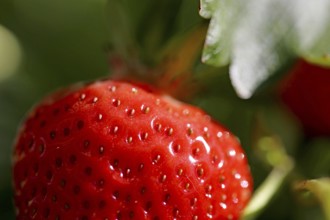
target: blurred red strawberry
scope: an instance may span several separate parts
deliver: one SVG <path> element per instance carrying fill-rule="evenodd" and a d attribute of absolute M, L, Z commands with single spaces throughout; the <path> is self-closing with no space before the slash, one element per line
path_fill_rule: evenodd
<path fill-rule="evenodd" d="M 330 68 L 318 66 L 300 59 L 290 71 L 282 83 L 280 91 L 281 93 L 281 97 L 286 106 L 291 110 L 301 123 L 307 134 L 313 136 L 319 136 L 321 135 L 330 136 Z"/>

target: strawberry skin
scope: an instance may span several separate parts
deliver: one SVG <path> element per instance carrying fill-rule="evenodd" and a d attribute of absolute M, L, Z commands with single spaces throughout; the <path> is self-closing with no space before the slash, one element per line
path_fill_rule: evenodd
<path fill-rule="evenodd" d="M 295 65 L 283 82 L 282 82 L 280 90 L 281 97 L 284 103 L 297 118 L 301 123 L 307 135 L 314 136 L 330 136 L 330 68 L 321 67 L 307 62 L 303 60 L 299 60 Z"/>
<path fill-rule="evenodd" d="M 145 85 L 118 81 L 107 80 L 93 83 L 65 93 L 54 95 L 35 108 L 22 126 L 14 149 L 13 162 L 13 173 L 17 219 L 77 219 L 81 220 L 146 219 L 190 219 L 194 220 L 213 219 L 237 219 L 250 198 L 252 190 L 252 179 L 245 155 L 236 137 L 223 127 L 215 122 L 200 109 L 180 102 Z"/>

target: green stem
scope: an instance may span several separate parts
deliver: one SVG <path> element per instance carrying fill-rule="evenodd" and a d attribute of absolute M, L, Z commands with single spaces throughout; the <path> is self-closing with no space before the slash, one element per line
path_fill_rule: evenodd
<path fill-rule="evenodd" d="M 264 209 L 280 188 L 288 175 L 290 174 L 294 167 L 294 163 L 292 159 L 287 156 L 285 162 L 280 165 L 275 167 L 258 189 L 255 192 L 249 204 L 245 209 L 241 218 L 241 220 L 252 220 L 256 218 Z"/>
<path fill-rule="evenodd" d="M 307 190 L 313 193 L 315 196 L 319 201 L 323 209 L 325 217 L 326 220 L 330 220 L 330 178 L 320 178 L 322 179 L 317 179 L 302 181 L 297 183 L 294 187 L 297 190 Z"/>

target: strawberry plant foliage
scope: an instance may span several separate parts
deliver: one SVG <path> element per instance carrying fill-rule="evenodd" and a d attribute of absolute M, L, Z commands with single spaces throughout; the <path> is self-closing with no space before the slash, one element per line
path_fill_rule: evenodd
<path fill-rule="evenodd" d="M 222 0 L 201 0 L 200 16 L 211 19 L 209 29 L 202 59 L 206 63 L 218 66 L 225 65 L 230 62 L 230 69 L 231 81 L 237 92 L 243 98 L 247 98 L 251 97 L 257 88 L 272 75 L 293 56 L 302 56 L 314 62 L 325 64 L 330 64 L 330 59 L 326 58 L 330 51 L 330 46 L 327 41 L 330 35 L 330 1 L 326 0 L 318 0 L 314 1 L 302 0 L 295 0 L 291 1 L 281 0 L 252 1 L 236 0 L 232 1 Z"/>

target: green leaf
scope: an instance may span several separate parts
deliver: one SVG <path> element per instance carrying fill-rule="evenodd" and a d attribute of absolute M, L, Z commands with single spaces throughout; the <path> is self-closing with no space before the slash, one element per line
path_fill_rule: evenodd
<path fill-rule="evenodd" d="M 208 19 L 212 17 L 212 15 L 216 9 L 217 7 L 217 5 L 219 1 L 213 0 L 201 0 L 200 3 L 200 10 L 199 12 L 201 16 Z"/>
<path fill-rule="evenodd" d="M 318 0 L 314 1 L 302 0 L 266 0 L 262 1 L 254 0 L 247 1 L 241 0 L 231 0 L 211 1 L 201 0 L 201 6 L 200 14 L 207 18 L 211 17 L 210 24 L 202 60 L 206 63 L 211 65 L 220 66 L 231 63 L 230 74 L 232 83 L 240 97 L 245 98 L 250 98 L 258 87 L 266 80 L 275 73 L 290 59 L 295 56 L 303 56 L 310 60 L 324 64 L 330 63 L 330 59 L 322 59 L 330 54 L 330 46 L 329 42 L 330 36 L 330 1 L 326 0 Z"/>
<path fill-rule="evenodd" d="M 201 1 L 201 6 L 200 14 L 206 18 L 210 17 L 209 15 L 213 14 L 209 26 L 208 33 L 206 38 L 205 45 L 202 57 L 202 61 L 208 64 L 216 66 L 220 66 L 228 64 L 230 60 L 231 46 L 232 35 L 233 35 L 236 19 L 241 9 L 240 6 L 239 1 L 224 0 L 222 1 Z M 216 11 L 213 10 L 216 9 Z"/>
<path fill-rule="evenodd" d="M 299 11 L 300 13 L 295 16 L 296 22 L 298 27 L 297 28 L 299 35 L 299 46 L 297 52 L 297 54 L 303 57 L 311 62 L 322 65 L 330 66 L 330 16 L 329 12 L 330 8 L 330 1 L 326 0 L 309 1 L 305 0 L 303 5 L 305 5 L 304 10 Z M 298 3 L 297 5 L 301 7 Z"/>

